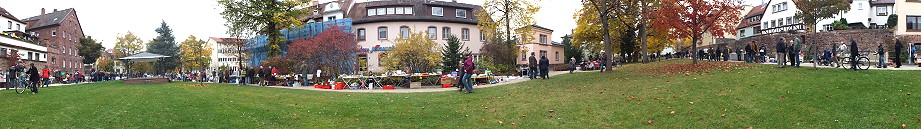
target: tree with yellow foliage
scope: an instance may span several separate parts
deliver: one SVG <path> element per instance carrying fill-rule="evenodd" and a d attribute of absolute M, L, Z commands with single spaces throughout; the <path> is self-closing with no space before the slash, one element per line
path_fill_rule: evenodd
<path fill-rule="evenodd" d="M 181 68 L 189 71 L 194 70 L 202 70 L 210 64 L 211 59 L 210 55 L 212 50 L 209 44 L 204 41 L 198 39 L 194 36 L 190 35 L 187 39 L 180 44 L 180 47 L 181 63 L 182 61 Z"/>
<path fill-rule="evenodd" d="M 382 60 L 389 70 L 403 70 L 407 72 L 432 72 L 442 61 L 441 50 L 437 43 L 427 37 L 426 32 L 421 32 L 411 33 L 408 37 L 396 39 L 396 43 L 392 51 L 389 51 L 388 55 L 383 58 Z"/>

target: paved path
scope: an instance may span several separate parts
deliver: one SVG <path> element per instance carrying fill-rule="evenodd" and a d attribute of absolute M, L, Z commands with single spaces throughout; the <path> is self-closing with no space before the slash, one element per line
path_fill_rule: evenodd
<path fill-rule="evenodd" d="M 396 87 L 396 89 L 390 90 L 375 89 L 371 90 L 364 89 L 362 90 L 354 90 L 346 89 L 340 90 L 324 89 L 314 88 L 311 86 L 294 87 L 280 86 L 270 86 L 268 87 L 291 89 L 309 90 L 318 91 L 346 92 L 371 93 L 407 93 L 430 92 L 456 91 L 459 90 L 455 87 L 447 88 L 442 88 L 439 86 L 423 86 L 423 88 L 415 89 L 411 89 L 399 87 Z M 522 82 L 530 80 L 526 78 L 521 78 L 498 83 L 496 84 L 492 84 L 476 86 L 473 88 L 482 88 L 500 86 Z M 553 71 L 549 73 L 549 76 L 554 76 L 562 74 L 566 74 L 570 71 Z M 576 71 L 579 72 L 594 72 L 592 71 Z"/>
<path fill-rule="evenodd" d="M 50 84 L 49 87 L 65 86 L 78 84 L 82 84 L 91 83 L 89 82 L 82 82 L 84 83 L 79 83 L 63 84 Z M 0 90 L 8 90 L 5 88 L 0 88 Z M 41 87 L 40 86 L 39 91 L 41 91 Z M 11 90 L 12 90 L 12 88 L 8 89 Z"/>

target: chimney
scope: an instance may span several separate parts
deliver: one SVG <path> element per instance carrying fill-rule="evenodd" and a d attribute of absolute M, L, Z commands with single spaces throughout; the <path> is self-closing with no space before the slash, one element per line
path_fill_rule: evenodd
<path fill-rule="evenodd" d="M 45 8 L 42 8 L 41 10 L 41 14 L 40 14 L 38 22 L 36 22 L 36 25 L 41 24 L 44 19 L 45 21 L 45 15 L 46 13 Z"/>
<path fill-rule="evenodd" d="M 57 12 L 59 10 L 55 9 L 54 8 L 53 12 Z"/>

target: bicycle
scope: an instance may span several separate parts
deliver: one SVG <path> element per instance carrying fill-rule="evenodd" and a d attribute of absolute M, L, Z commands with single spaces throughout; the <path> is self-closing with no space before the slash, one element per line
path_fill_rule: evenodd
<path fill-rule="evenodd" d="M 27 79 L 21 78 L 19 78 L 15 81 L 19 83 L 13 83 L 17 85 L 13 87 L 18 94 L 20 94 L 24 93 L 26 89 L 28 89 L 31 91 L 33 90 L 31 88 L 34 86 L 30 84 L 32 83 Z"/>
<path fill-rule="evenodd" d="M 859 56 L 861 57 L 857 57 L 856 64 L 857 64 L 856 67 L 857 70 L 868 70 L 870 66 L 870 62 L 868 57 L 864 56 Z M 855 61 L 855 60 L 850 57 L 842 57 L 844 58 L 840 61 L 839 61 L 838 65 L 845 69 L 851 69 L 852 62 Z"/>

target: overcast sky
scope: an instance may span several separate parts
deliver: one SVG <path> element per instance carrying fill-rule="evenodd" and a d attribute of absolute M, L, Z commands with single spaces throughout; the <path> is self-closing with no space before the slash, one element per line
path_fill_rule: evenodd
<path fill-rule="evenodd" d="M 217 0 L 0 0 L 0 7 L 4 8 L 18 18 L 22 19 L 39 15 L 42 7 L 49 13 L 55 9 L 63 10 L 69 8 L 75 8 L 85 35 L 91 36 L 95 39 L 100 40 L 106 48 L 113 48 L 117 34 L 123 34 L 130 31 L 146 42 L 156 37 L 157 33 L 153 31 L 160 26 L 161 21 L 166 21 L 174 32 L 177 42 L 184 41 L 189 35 L 193 35 L 202 40 L 207 40 L 208 37 L 227 37 L 226 29 L 223 25 L 225 21 L 220 16 L 221 8 L 217 6 Z M 538 25 L 554 30 L 553 41 L 561 41 L 560 37 L 571 32 L 576 26 L 575 21 L 572 17 L 575 12 L 581 8 L 580 0 L 543 0 L 538 4 L 543 8 L 535 15 Z M 461 3 L 480 5 L 486 0 L 456 0 Z M 746 0 L 746 4 L 759 4 L 762 0 Z M 319 0 L 325 2 L 332 0 Z"/>

